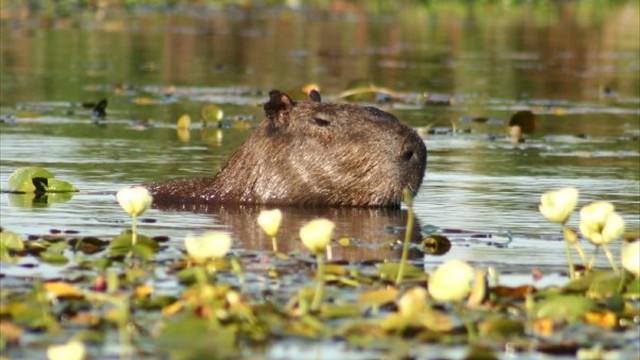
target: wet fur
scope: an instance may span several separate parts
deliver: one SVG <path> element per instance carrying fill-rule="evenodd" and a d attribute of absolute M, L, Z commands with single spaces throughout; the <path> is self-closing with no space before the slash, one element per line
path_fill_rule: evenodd
<path fill-rule="evenodd" d="M 246 204 L 398 207 L 401 201 L 403 187 L 407 187 L 415 194 L 419 189 L 426 167 L 426 148 L 421 138 L 409 127 L 401 123 L 392 115 L 376 108 L 347 104 L 321 103 L 319 93 L 312 93 L 309 101 L 295 102 L 287 95 L 274 89 L 264 107 L 266 117 L 247 140 L 230 158 L 214 178 L 171 181 L 148 186 L 157 202 L 193 202 Z"/>

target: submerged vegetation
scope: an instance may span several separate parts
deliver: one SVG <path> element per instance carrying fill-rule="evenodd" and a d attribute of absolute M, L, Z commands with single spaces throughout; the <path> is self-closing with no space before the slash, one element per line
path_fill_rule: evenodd
<path fill-rule="evenodd" d="M 0 258 L 5 267 L 30 256 L 42 263 L 71 266 L 76 275 L 47 281 L 28 278 L 3 277 L 0 301 L 0 348 L 8 358 L 32 356 L 44 350 L 51 360 L 112 357 L 129 358 L 153 358 L 167 355 L 178 360 L 214 355 L 221 360 L 241 357 L 260 358 L 262 349 L 283 338 L 301 341 L 340 342 L 360 351 L 389 354 L 401 358 L 412 355 L 412 349 L 433 345 L 467 346 L 468 357 L 494 358 L 507 347 L 517 353 L 540 352 L 598 358 L 612 352 L 624 357 L 637 351 L 630 334 L 638 333 L 640 312 L 639 241 L 634 238 L 622 247 L 620 271 L 612 258 L 612 270 L 570 265 L 571 280 L 562 285 L 539 288 L 527 284 L 517 287 L 501 286 L 495 269 L 473 266 L 461 260 L 449 260 L 430 273 L 407 263 L 404 255 L 398 264 L 389 259 L 366 263 L 331 262 L 330 248 L 345 245 L 331 235 L 335 224 L 325 219 L 315 219 L 300 229 L 300 240 L 311 253 L 279 253 L 275 245 L 281 215 L 278 210 L 269 210 L 256 219 L 274 243 L 273 252 L 254 252 L 232 247 L 233 240 L 228 233 L 184 234 L 184 255 L 172 258 L 162 257 L 166 238 L 149 238 L 141 234 L 135 243 L 136 228 L 112 238 L 83 237 L 80 233 L 36 236 L 25 239 L 5 228 L 0 233 Z M 620 238 L 624 229 L 609 203 L 598 202 L 583 207 L 580 228 L 585 237 L 598 246 Z M 576 189 L 565 189 L 543 195 L 540 210 L 550 221 L 564 225 L 578 202 Z M 131 216 L 140 215 L 150 204 L 149 194 L 136 188 L 126 188 L 117 193 L 121 207 Z M 577 235 L 566 236 L 567 243 L 580 243 Z M 406 237 L 404 247 L 420 248 Z M 405 203 L 411 211 L 411 198 L 405 197 Z M 169 289 L 161 284 L 177 284 Z M 413 232 L 411 223 L 404 231 Z M 35 336 L 41 340 L 26 340 Z"/>

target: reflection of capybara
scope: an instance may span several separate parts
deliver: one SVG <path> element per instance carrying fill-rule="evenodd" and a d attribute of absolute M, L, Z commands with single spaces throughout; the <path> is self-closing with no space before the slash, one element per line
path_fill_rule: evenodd
<path fill-rule="evenodd" d="M 214 178 L 178 180 L 148 185 L 156 203 L 224 203 L 249 204 L 398 207 L 401 202 L 403 188 L 409 188 L 414 195 L 420 187 L 426 166 L 426 146 L 414 130 L 398 121 L 394 116 L 376 108 L 349 104 L 321 103 L 319 93 L 312 91 L 309 101 L 294 102 L 288 95 L 275 90 L 270 92 L 270 100 L 263 105 L 266 117 L 248 139 L 231 157 Z"/>

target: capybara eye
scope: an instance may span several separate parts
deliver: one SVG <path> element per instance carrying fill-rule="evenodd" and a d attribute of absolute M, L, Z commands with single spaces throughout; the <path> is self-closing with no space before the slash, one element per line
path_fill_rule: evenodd
<path fill-rule="evenodd" d="M 321 127 L 325 127 L 329 125 L 330 123 L 329 121 L 319 118 L 315 118 L 313 119 L 316 124 L 317 125 Z"/>

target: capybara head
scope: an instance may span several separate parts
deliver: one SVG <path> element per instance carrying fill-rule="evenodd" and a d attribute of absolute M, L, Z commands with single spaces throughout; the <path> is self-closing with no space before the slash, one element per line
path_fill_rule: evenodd
<path fill-rule="evenodd" d="M 358 206 L 397 207 L 401 204 L 403 188 L 408 188 L 414 196 L 420 187 L 425 172 L 427 152 L 425 144 L 414 130 L 398 121 L 393 115 L 373 107 L 348 104 L 322 103 L 318 92 L 311 91 L 310 100 L 297 102 L 282 92 L 275 90 L 270 92 L 268 101 L 264 105 L 265 118 L 241 147 L 236 151 L 213 179 L 183 180 L 149 186 L 158 201 L 164 197 L 186 202 L 199 199 L 208 202 L 283 205 Z"/>

